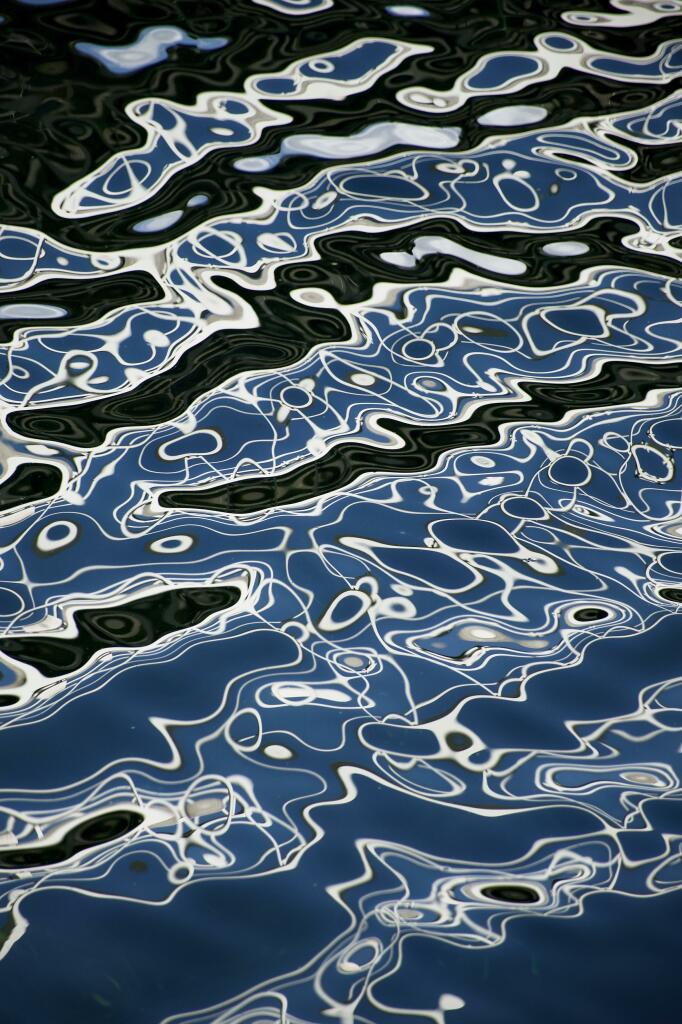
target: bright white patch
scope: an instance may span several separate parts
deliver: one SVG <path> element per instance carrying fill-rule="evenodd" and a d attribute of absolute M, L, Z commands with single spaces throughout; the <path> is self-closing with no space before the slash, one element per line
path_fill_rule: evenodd
<path fill-rule="evenodd" d="M 388 13 L 394 16 L 410 18 L 417 17 L 429 17 L 429 12 L 425 9 L 415 5 L 403 4 L 405 5 L 392 5 L 385 8 Z"/>
<path fill-rule="evenodd" d="M 559 242 L 549 243 L 542 247 L 542 252 L 548 256 L 565 257 L 581 255 L 589 251 L 589 246 L 584 243 L 576 241 L 568 241 L 564 242 Z"/>
<path fill-rule="evenodd" d="M 268 757 L 274 760 L 290 760 L 293 756 L 292 751 L 282 745 L 276 744 L 270 744 L 263 749 L 263 753 Z"/>
<path fill-rule="evenodd" d="M 485 127 L 515 127 L 537 123 L 545 119 L 548 111 L 542 106 L 518 105 L 509 105 L 490 110 L 477 118 L 478 123 Z"/>
<path fill-rule="evenodd" d="M 47 319 L 60 318 L 67 315 L 67 311 L 60 307 L 52 305 L 32 303 L 9 303 L 4 305 L 0 306 L 0 318 L 5 319 L 27 319 L 36 318 Z"/>

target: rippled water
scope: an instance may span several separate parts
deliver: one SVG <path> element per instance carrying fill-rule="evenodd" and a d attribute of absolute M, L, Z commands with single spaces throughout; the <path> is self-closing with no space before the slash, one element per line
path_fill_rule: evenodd
<path fill-rule="evenodd" d="M 673 1022 L 682 992 L 676 953 L 682 867 L 680 604 L 682 592 L 682 0 L 426 0 L 418 5 L 342 0 L 5 0 L 1 23 L 2 226 L 0 238 L 0 404 L 2 423 L 0 643 L 0 944 L 3 1024 L 321 1024 Z"/>

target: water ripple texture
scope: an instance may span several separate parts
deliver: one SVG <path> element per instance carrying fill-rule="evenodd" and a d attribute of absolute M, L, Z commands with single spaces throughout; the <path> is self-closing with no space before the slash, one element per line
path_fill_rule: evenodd
<path fill-rule="evenodd" d="M 682 567 L 682 4 L 677 0 L 519 0 L 426 0 L 418 5 L 334 0 L 10 0 L 0 16 L 3 195 L 0 228 L 0 962 L 4 1023 L 101 1024 L 448 1024 L 676 1020 L 682 992 L 674 953 L 682 879 L 682 667 L 679 654 Z"/>

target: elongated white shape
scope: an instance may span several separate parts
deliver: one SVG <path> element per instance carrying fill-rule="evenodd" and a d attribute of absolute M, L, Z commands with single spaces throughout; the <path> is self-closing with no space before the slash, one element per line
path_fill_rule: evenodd
<path fill-rule="evenodd" d="M 478 123 L 485 127 L 515 127 L 537 123 L 545 119 L 547 115 L 546 108 L 539 106 L 517 105 L 510 105 L 491 110 L 477 118 Z"/>

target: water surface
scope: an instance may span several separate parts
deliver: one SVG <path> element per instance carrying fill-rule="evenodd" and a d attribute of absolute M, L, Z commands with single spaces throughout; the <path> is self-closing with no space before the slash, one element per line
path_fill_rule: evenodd
<path fill-rule="evenodd" d="M 345 0 L 5 0 L 1 23 L 0 400 L 2 427 L 0 630 L 0 945 L 3 1023 L 98 1024 L 407 1024 L 674 1021 L 681 993 L 676 953 L 682 865 L 680 607 L 682 603 L 682 1 L 426 0 L 418 5 Z"/>

